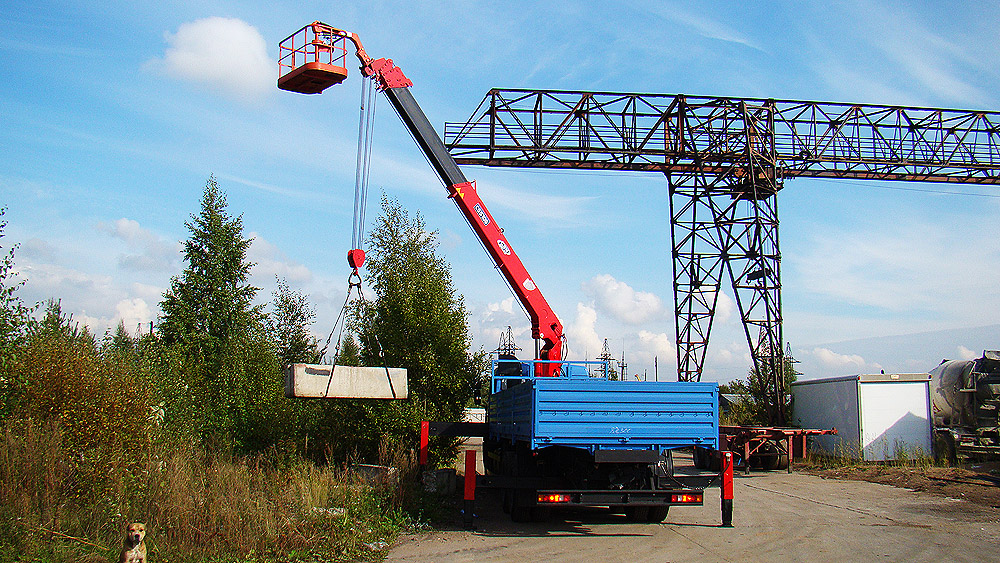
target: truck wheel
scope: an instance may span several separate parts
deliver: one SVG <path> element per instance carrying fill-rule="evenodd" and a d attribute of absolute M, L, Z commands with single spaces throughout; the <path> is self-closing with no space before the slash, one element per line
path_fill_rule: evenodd
<path fill-rule="evenodd" d="M 787 470 L 789 466 L 789 457 L 787 453 L 779 453 L 776 462 L 776 469 L 781 470 Z"/>
<path fill-rule="evenodd" d="M 514 506 L 510 512 L 511 520 L 516 523 L 531 522 L 531 511 L 530 507 L 518 506 Z"/>
<path fill-rule="evenodd" d="M 502 491 L 502 509 L 505 514 L 510 514 L 512 509 L 512 504 L 513 492 L 508 488 L 504 488 Z"/>
<path fill-rule="evenodd" d="M 627 522 L 643 522 L 647 521 L 649 511 L 649 507 L 645 506 L 626 506 L 624 510 Z"/>
<path fill-rule="evenodd" d="M 957 456 L 954 441 L 950 433 L 938 432 L 935 437 L 934 444 L 934 449 L 935 457 L 938 462 L 946 461 L 951 466 L 957 465 Z"/>
<path fill-rule="evenodd" d="M 722 450 L 709 450 L 705 452 L 708 458 L 707 463 L 707 469 L 714 473 L 721 473 L 723 452 Z M 735 454 L 734 459 L 735 461 Z"/>
<path fill-rule="evenodd" d="M 660 523 L 667 517 L 670 506 L 652 506 L 654 507 L 649 507 L 646 521 L 652 523 Z"/>
<path fill-rule="evenodd" d="M 777 469 L 779 465 L 779 455 L 777 449 L 770 443 L 764 443 L 758 450 L 758 454 L 751 457 L 753 465 L 765 471 Z"/>
<path fill-rule="evenodd" d="M 534 492 L 521 489 L 511 489 L 511 506 L 510 515 L 513 522 L 531 522 L 535 505 L 528 499 L 533 499 Z"/>
<path fill-rule="evenodd" d="M 535 522 L 544 522 L 548 521 L 551 515 L 551 506 L 539 506 L 537 505 L 531 509 L 531 520 Z"/>

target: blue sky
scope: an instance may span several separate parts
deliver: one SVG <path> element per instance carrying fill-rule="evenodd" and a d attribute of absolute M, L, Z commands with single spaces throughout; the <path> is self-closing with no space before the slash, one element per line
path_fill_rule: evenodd
<path fill-rule="evenodd" d="M 989 3 L 771 2 L 227 2 L 11 2 L 0 6 L 0 203 L 8 207 L 3 249 L 20 243 L 14 260 L 25 284 L 20 297 L 30 303 L 53 297 L 99 334 L 123 320 L 130 329 L 155 318 L 163 291 L 184 266 L 179 250 L 207 179 L 213 173 L 254 241 L 250 254 L 262 301 L 270 298 L 276 274 L 309 296 L 317 310 L 316 334 L 327 335 L 347 291 L 360 80 L 357 73 L 320 96 L 295 95 L 275 89 L 277 42 L 316 19 L 359 34 L 371 56 L 392 58 L 414 82 L 413 93 L 435 126 L 467 119 L 492 86 L 742 96 L 1000 110 L 1000 6 Z M 970 357 L 1000 345 L 1000 190 L 982 187 L 796 179 L 779 194 L 786 336 L 807 377 L 875 371 L 927 371 L 943 358 Z M 669 379 L 675 367 L 666 182 L 658 175 L 465 168 L 568 331 L 570 358 L 594 358 L 606 337 L 617 356 L 624 350 L 630 372 Z M 439 233 L 440 252 L 452 266 L 455 288 L 464 295 L 477 348 L 494 349 L 499 332 L 512 325 L 522 347 L 529 351 L 528 321 L 388 104 L 381 100 L 377 112 L 368 218 L 373 225 L 382 194 L 397 199 Z M 726 380 L 745 375 L 750 359 L 730 291 L 722 297 L 704 379 Z"/>

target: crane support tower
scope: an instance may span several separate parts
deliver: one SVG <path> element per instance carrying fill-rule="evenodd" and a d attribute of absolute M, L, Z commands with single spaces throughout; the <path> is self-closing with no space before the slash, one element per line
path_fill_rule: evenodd
<path fill-rule="evenodd" d="M 770 423 L 785 426 L 784 364 L 777 195 L 786 180 L 799 177 L 938 182 L 965 184 L 1000 184 L 1000 112 L 750 98 L 518 89 L 491 89 L 466 123 L 446 123 L 445 142 L 459 164 L 557 169 L 641 171 L 665 174 L 669 186 L 671 249 L 676 330 L 678 381 L 697 381 L 701 379 L 720 290 L 727 285 L 734 292 L 756 372 L 766 378 Z"/>

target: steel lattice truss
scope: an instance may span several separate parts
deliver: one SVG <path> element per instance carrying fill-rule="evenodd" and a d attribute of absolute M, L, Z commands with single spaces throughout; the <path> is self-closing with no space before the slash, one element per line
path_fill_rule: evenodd
<path fill-rule="evenodd" d="M 492 90 L 466 124 L 446 124 L 445 141 L 459 164 L 661 172 L 667 176 L 670 192 L 673 277 L 679 380 L 697 380 L 701 377 L 718 297 L 724 283 L 734 291 L 755 367 L 770 397 L 772 423 L 783 424 L 783 350 L 777 205 L 776 196 L 786 178 L 817 177 L 1000 184 L 1000 113 L 992 112 L 744 98 L 714 98 L 668 95 L 526 90 Z"/>

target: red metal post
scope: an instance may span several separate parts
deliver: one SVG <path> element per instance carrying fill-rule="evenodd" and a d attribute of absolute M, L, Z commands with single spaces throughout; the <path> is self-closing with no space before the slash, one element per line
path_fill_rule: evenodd
<path fill-rule="evenodd" d="M 732 452 L 727 451 L 722 453 L 722 480 L 721 491 L 722 527 L 732 527 L 734 486 L 733 479 L 733 456 Z"/>
<path fill-rule="evenodd" d="M 475 450 L 466 450 L 464 486 L 464 508 L 463 512 L 465 528 L 470 530 L 474 528 L 474 504 L 477 474 L 476 469 L 476 455 Z"/>
<path fill-rule="evenodd" d="M 429 421 L 421 421 L 419 459 L 419 464 L 422 468 L 426 468 L 428 461 L 429 424 Z"/>

